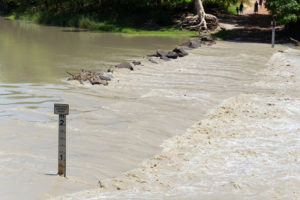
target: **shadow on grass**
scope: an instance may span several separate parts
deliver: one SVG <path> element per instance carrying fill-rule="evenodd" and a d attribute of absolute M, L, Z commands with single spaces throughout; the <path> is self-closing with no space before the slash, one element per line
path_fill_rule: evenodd
<path fill-rule="evenodd" d="M 252 14 L 250 15 L 224 15 L 220 16 L 220 23 L 224 23 L 239 26 L 250 27 L 265 28 L 269 28 L 271 24 L 271 17 L 267 15 L 257 14 Z"/>

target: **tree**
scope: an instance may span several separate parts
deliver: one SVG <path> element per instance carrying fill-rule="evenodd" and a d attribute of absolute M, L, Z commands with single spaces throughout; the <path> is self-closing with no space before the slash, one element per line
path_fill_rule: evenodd
<path fill-rule="evenodd" d="M 7 8 L 8 3 L 7 0 L 0 0 L 0 7 L 1 7 L 3 11 L 7 11 L 7 10 L 8 6 Z"/>
<path fill-rule="evenodd" d="M 270 12 L 272 16 L 276 18 L 279 23 L 283 24 L 294 23 L 300 20 L 300 0 L 267 0 L 266 2 L 266 6 L 267 8 Z"/>
<path fill-rule="evenodd" d="M 205 17 L 206 15 L 203 5 L 202 0 L 195 0 L 195 6 L 199 20 L 200 20 L 199 26 L 200 28 L 203 24 L 203 27 L 206 31 L 207 27 L 207 25 Z"/>
<path fill-rule="evenodd" d="M 289 36 L 296 37 L 294 38 L 300 39 L 300 28 L 299 30 L 300 24 L 300 0 L 267 0 L 266 2 L 266 6 L 267 8 L 270 12 L 272 16 L 276 19 L 279 24 L 281 24 L 285 25 L 286 32 L 287 32 Z"/>
<path fill-rule="evenodd" d="M 181 26 L 182 29 L 191 30 L 195 30 L 199 31 L 206 30 L 215 30 L 218 26 L 218 20 L 216 16 L 209 14 L 206 13 L 203 5 L 202 0 L 194 0 L 194 5 L 197 15 L 192 17 L 191 16 L 187 16 L 182 23 Z"/>

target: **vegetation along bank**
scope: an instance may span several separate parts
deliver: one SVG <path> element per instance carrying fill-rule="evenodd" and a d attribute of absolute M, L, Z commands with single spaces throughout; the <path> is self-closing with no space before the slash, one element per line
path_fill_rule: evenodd
<path fill-rule="evenodd" d="M 11 19 L 24 19 L 33 21 L 42 24 L 83 28 L 93 30 L 109 31 L 131 33 L 154 34 L 193 35 L 196 31 L 215 30 L 217 27 L 217 19 L 215 16 L 219 17 L 233 8 L 233 7 L 241 2 L 241 0 L 112 0 L 22 0 L 0 0 L 0 12 Z M 299 28 L 300 22 L 300 0 L 266 0 L 265 5 L 270 13 L 270 16 L 276 19 L 278 25 L 284 25 L 286 29 L 286 34 L 295 38 L 299 39 L 300 32 Z M 243 3 L 249 3 L 249 0 L 244 0 Z"/>

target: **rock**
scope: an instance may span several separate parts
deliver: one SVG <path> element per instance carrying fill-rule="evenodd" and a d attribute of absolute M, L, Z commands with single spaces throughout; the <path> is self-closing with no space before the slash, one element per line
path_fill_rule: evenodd
<path fill-rule="evenodd" d="M 162 56 L 164 57 L 159 58 L 165 61 L 169 61 L 170 59 L 166 56 Z"/>
<path fill-rule="evenodd" d="M 109 79 L 114 79 L 115 78 L 112 73 L 106 73 L 105 76 L 111 78 Z"/>
<path fill-rule="evenodd" d="M 188 41 L 186 41 L 180 44 L 179 46 L 182 47 L 188 47 L 190 43 L 189 39 Z"/>
<path fill-rule="evenodd" d="M 133 71 L 134 69 L 131 65 L 131 64 L 127 62 L 122 62 L 124 63 L 119 64 L 114 67 L 118 68 L 122 68 L 129 69 Z"/>
<path fill-rule="evenodd" d="M 83 81 L 87 81 L 89 78 L 90 77 L 92 76 L 92 72 L 88 71 L 85 71 L 83 68 L 82 71 L 80 75 L 80 79 Z"/>
<path fill-rule="evenodd" d="M 215 40 L 210 36 L 205 36 L 201 38 L 201 41 L 212 42 Z"/>
<path fill-rule="evenodd" d="M 92 85 L 98 84 L 97 85 L 103 84 L 104 85 L 108 85 L 108 82 L 106 80 L 102 80 L 101 78 L 97 76 L 94 76 L 89 79 L 89 80 Z"/>
<path fill-rule="evenodd" d="M 112 81 L 110 80 L 114 77 L 110 74 L 112 73 L 103 74 L 102 72 L 93 72 L 82 70 L 83 71 L 79 74 L 74 75 L 68 72 L 67 73 L 73 77 L 67 79 L 70 80 L 76 80 L 80 82 L 81 84 L 85 84 L 82 82 L 86 81 L 89 81 L 92 85 L 99 84 L 108 85 L 108 81 Z"/>
<path fill-rule="evenodd" d="M 100 80 L 111 81 L 111 78 L 106 75 L 99 75 L 99 78 L 102 79 Z"/>
<path fill-rule="evenodd" d="M 160 57 L 156 54 L 158 53 L 154 54 L 150 54 L 146 56 L 148 57 Z"/>
<path fill-rule="evenodd" d="M 148 61 L 149 61 L 154 64 L 158 64 L 158 62 L 154 61 L 152 58 L 148 57 Z"/>
<path fill-rule="evenodd" d="M 87 81 L 90 75 L 85 73 L 81 75 L 81 80 L 83 81 Z"/>
<path fill-rule="evenodd" d="M 132 63 L 136 66 L 137 65 L 141 65 L 141 62 L 139 61 L 133 61 Z"/>
<path fill-rule="evenodd" d="M 181 44 L 180 46 L 184 47 L 193 48 L 199 48 L 201 45 L 200 41 L 198 41 L 200 40 L 196 38 L 192 38 L 187 41 Z"/>
<path fill-rule="evenodd" d="M 177 59 L 178 55 L 176 52 L 172 51 L 173 52 L 168 52 L 167 57 L 173 59 Z"/>
<path fill-rule="evenodd" d="M 181 48 L 176 48 L 172 51 L 176 53 L 177 53 L 178 56 L 181 57 L 187 56 L 188 54 L 186 51 Z"/>
<path fill-rule="evenodd" d="M 109 68 L 107 71 L 109 73 L 113 73 L 114 70 Z"/>
<path fill-rule="evenodd" d="M 163 57 L 167 57 L 167 55 L 164 51 L 159 49 L 160 50 L 156 50 L 158 51 L 156 52 L 158 57 L 162 58 Z"/>
<path fill-rule="evenodd" d="M 160 49 L 156 51 L 156 57 L 160 57 L 161 59 L 165 61 L 169 61 L 170 60 L 167 56 L 167 52 L 166 54 L 163 50 Z M 151 61 L 148 59 L 151 63 L 153 61 Z"/>
<path fill-rule="evenodd" d="M 195 38 L 191 38 L 189 41 L 189 45 L 187 46 L 190 48 L 194 48 L 192 49 L 196 48 L 199 48 L 201 45 L 199 39 Z"/>
<path fill-rule="evenodd" d="M 211 45 L 216 44 L 215 39 L 213 37 L 209 36 L 205 36 L 201 38 L 201 43 L 204 44 L 208 45 L 209 46 L 213 46 Z"/>

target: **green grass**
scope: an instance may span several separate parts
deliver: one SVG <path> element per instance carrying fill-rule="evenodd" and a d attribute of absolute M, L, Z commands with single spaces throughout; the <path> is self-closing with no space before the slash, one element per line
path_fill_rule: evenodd
<path fill-rule="evenodd" d="M 235 14 L 237 14 L 236 10 L 237 9 L 235 8 L 240 6 L 240 2 L 235 4 L 230 4 L 228 8 L 227 8 L 229 13 L 237 15 Z M 246 0 L 245 2 L 244 0 L 244 10 L 248 7 L 246 6 L 251 6 L 251 4 L 250 0 Z"/>
<path fill-rule="evenodd" d="M 11 14 L 8 16 L 6 17 L 11 20 L 15 20 L 16 19 L 16 15 L 15 14 Z"/>
<path fill-rule="evenodd" d="M 237 5 L 232 5 L 232 4 L 228 7 L 228 11 L 231 13 L 236 15 L 237 14 L 236 9 Z"/>
<path fill-rule="evenodd" d="M 165 27 L 153 30 L 148 30 L 144 28 L 138 28 L 127 26 L 119 22 L 115 23 L 111 22 L 101 21 L 94 20 L 92 17 L 84 16 L 77 16 L 67 15 L 55 16 L 45 12 L 35 12 L 33 13 L 28 12 L 24 13 L 17 13 L 19 14 L 13 13 L 6 18 L 13 20 L 17 20 L 17 19 L 34 22 L 35 23 L 51 25 L 55 26 L 70 27 L 85 29 L 91 31 L 97 31 L 114 32 L 130 34 L 149 35 L 156 35 L 179 36 L 183 36 L 187 37 L 196 35 L 199 32 L 193 31 L 183 31 L 178 29 L 174 26 L 170 27 Z"/>
<path fill-rule="evenodd" d="M 104 31 L 113 32 L 117 32 L 130 34 L 134 34 L 153 35 L 164 35 L 183 36 L 192 36 L 198 33 L 195 31 L 182 31 L 175 28 L 163 28 L 156 30 L 148 30 L 136 28 L 129 27 L 106 23 L 104 22 L 100 22 L 102 23 L 97 23 L 91 28 L 88 30 Z"/>
<path fill-rule="evenodd" d="M 227 30 L 222 30 L 216 33 L 212 34 L 213 37 L 218 38 L 224 40 L 225 38 L 229 33 L 229 31 Z"/>

